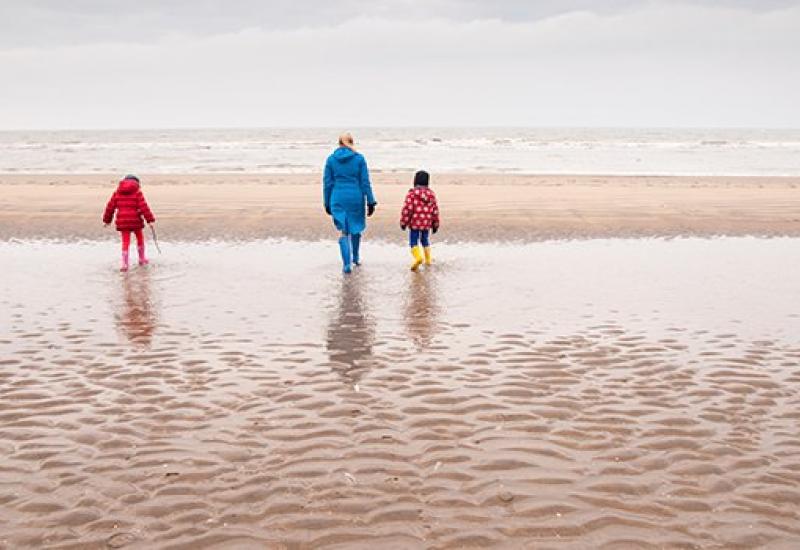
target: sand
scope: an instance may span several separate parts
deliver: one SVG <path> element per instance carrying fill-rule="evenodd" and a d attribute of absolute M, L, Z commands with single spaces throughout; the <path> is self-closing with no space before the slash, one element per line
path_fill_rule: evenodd
<path fill-rule="evenodd" d="M 442 204 L 443 224 L 440 239 L 452 241 L 534 240 L 563 238 L 700 235 L 800 235 L 800 178 L 740 177 L 667 177 L 471 175 L 433 174 L 433 184 Z M 181 240 L 216 238 L 241 239 L 289 236 L 300 239 L 330 238 L 333 234 L 329 218 L 322 211 L 319 175 L 207 175 L 199 176 L 143 175 L 144 190 L 158 218 L 162 238 Z M 100 219 L 105 202 L 115 186 L 116 176 L 49 176 L 1 175 L 0 180 L 0 235 L 9 238 L 102 238 Z M 400 206 L 411 174 L 374 174 L 375 191 L 380 204 L 368 227 L 372 238 L 403 239 L 397 226 Z"/>
<path fill-rule="evenodd" d="M 726 548 L 800 548 L 800 195 L 799 178 L 663 178 L 437 175 L 434 181 L 443 209 L 443 227 L 434 244 L 435 266 L 413 275 L 406 268 L 409 256 L 396 222 L 408 175 L 376 174 L 379 208 L 364 244 L 364 267 L 343 278 L 316 176 L 144 176 L 146 194 L 157 215 L 163 255 L 150 248 L 153 265 L 118 273 L 118 234 L 100 225 L 101 210 L 115 183 L 111 176 L 0 176 L 0 328 L 0 505 L 0 549 L 11 548 Z"/>
<path fill-rule="evenodd" d="M 0 242 L 5 268 L 0 283 L 0 461 L 0 548 L 719 548 L 797 548 L 800 543 L 800 289 L 795 274 L 800 263 L 800 238 L 622 239 L 504 244 L 435 244 L 435 266 L 417 275 L 406 271 L 407 251 L 403 246 L 366 241 L 363 266 L 352 277 L 341 276 L 333 243 L 278 240 L 235 242 L 179 242 L 166 239 L 150 267 L 117 273 L 115 234 L 103 241 L 68 243 L 40 241 Z"/>

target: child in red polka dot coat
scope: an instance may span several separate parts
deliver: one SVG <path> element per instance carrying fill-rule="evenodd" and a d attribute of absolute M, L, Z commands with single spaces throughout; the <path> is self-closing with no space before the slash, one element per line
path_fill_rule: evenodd
<path fill-rule="evenodd" d="M 413 259 L 411 270 L 416 271 L 423 262 L 427 265 L 431 264 L 430 232 L 437 233 L 440 223 L 440 213 L 435 193 L 429 187 L 429 174 L 424 171 L 418 171 L 414 178 L 414 187 L 408 191 L 401 213 L 400 225 L 402 230 L 409 229 L 409 242 Z"/>

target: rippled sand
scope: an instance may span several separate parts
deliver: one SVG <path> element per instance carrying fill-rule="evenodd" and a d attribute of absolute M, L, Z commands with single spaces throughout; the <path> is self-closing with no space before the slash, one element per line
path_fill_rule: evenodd
<path fill-rule="evenodd" d="M 602 240 L 509 245 L 435 246 L 435 268 L 416 275 L 406 271 L 407 251 L 402 247 L 366 242 L 364 267 L 350 278 L 338 274 L 335 244 L 283 242 L 165 244 L 150 268 L 116 273 L 116 246 L 110 243 L 0 242 L 4 267 L 0 283 L 0 479 L 0 548 L 271 548 L 326 547 L 415 548 L 505 547 L 518 548 L 800 548 L 800 240 L 732 238 L 716 240 Z"/>

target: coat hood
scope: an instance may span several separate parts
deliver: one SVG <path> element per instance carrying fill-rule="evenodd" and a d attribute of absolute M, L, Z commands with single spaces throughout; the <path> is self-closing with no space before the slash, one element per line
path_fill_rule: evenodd
<path fill-rule="evenodd" d="M 333 152 L 332 157 L 336 160 L 340 162 L 347 162 L 354 158 L 358 153 L 347 147 L 342 146 L 338 148 Z"/>
<path fill-rule="evenodd" d="M 122 195 L 130 195 L 135 193 L 140 190 L 140 185 L 138 180 L 132 179 L 125 179 L 120 182 L 117 191 Z"/>
<path fill-rule="evenodd" d="M 435 197 L 434 193 L 426 187 L 419 186 L 412 189 L 413 194 L 414 198 L 426 204 L 434 201 Z"/>

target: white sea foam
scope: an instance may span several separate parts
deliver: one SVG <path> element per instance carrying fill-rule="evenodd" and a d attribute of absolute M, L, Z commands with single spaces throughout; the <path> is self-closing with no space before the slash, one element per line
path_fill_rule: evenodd
<path fill-rule="evenodd" d="M 780 175 L 800 176 L 800 130 L 718 129 L 590 129 L 462 128 L 370 128 L 354 130 L 360 150 L 366 154 L 373 171 L 406 171 L 422 167 L 437 172 L 485 172 L 546 174 Z M 143 173 L 318 173 L 339 132 L 335 129 L 292 129 L 97 130 L 75 131 L 0 131 L 0 173 L 96 173 L 137 171 Z"/>

